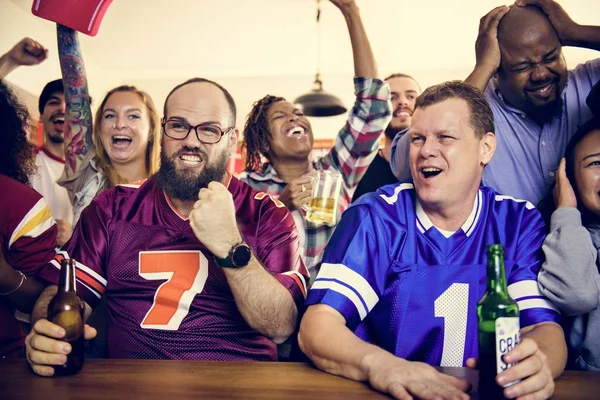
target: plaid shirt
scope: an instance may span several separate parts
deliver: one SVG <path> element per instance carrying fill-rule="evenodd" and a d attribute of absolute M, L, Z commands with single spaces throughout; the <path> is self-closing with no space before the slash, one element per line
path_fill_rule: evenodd
<path fill-rule="evenodd" d="M 376 154 L 378 147 L 378 139 L 390 121 L 392 110 L 390 100 L 390 91 L 387 83 L 379 79 L 354 77 L 356 100 L 346 123 L 337 136 L 334 146 L 326 156 L 312 162 L 312 167 L 317 170 L 334 170 L 340 172 L 343 177 L 343 183 L 339 200 L 339 216 L 350 205 L 352 194 Z M 318 272 L 323 252 L 329 239 L 333 233 L 335 226 L 321 225 L 317 226 L 308 221 L 304 220 L 306 237 L 304 260 L 313 280 Z M 239 178 L 254 188 L 274 196 L 278 197 L 288 183 L 280 179 L 272 165 L 265 163 L 261 172 L 243 172 Z M 299 210 L 304 216 L 305 210 Z"/>

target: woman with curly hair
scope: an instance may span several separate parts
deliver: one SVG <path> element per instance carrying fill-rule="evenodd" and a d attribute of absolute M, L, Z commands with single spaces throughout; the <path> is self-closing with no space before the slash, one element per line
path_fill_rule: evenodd
<path fill-rule="evenodd" d="M 331 0 L 339 9 L 346 20 L 354 54 L 354 81 L 356 100 L 347 122 L 337 135 L 334 146 L 323 158 L 310 160 L 313 143 L 313 134 L 310 122 L 299 108 L 281 97 L 267 95 L 255 103 L 248 117 L 244 130 L 244 148 L 246 152 L 246 170 L 239 178 L 254 188 L 276 197 L 290 209 L 297 225 L 304 261 L 314 279 L 319 268 L 323 251 L 337 224 L 318 224 L 304 219 L 306 212 L 303 206 L 309 202 L 312 188 L 312 177 L 316 171 L 332 171 L 341 174 L 343 183 L 339 197 L 338 216 L 350 205 L 352 192 L 362 178 L 378 149 L 378 140 L 391 118 L 390 87 L 382 80 L 377 78 L 377 67 L 355 0 Z"/>
<path fill-rule="evenodd" d="M 35 147 L 27 142 L 28 113 L 5 83 L 0 80 L 0 262 L 0 339 L 0 358 L 22 356 L 24 347 L 24 333 L 14 316 L 15 308 L 29 314 L 43 287 L 34 276 L 53 258 L 57 229 L 48 207 L 41 195 L 28 186 L 30 177 L 35 171 Z"/>
<path fill-rule="evenodd" d="M 1 142 L 0 151 L 0 173 L 27 185 L 30 185 L 29 179 L 35 172 L 35 157 L 36 151 L 35 146 L 28 142 L 27 135 L 29 114 L 26 108 L 19 102 L 10 89 L 5 83 L 0 81 L 0 90 L 2 94 L 0 101 L 0 117 L 1 123 L 0 138 Z"/>

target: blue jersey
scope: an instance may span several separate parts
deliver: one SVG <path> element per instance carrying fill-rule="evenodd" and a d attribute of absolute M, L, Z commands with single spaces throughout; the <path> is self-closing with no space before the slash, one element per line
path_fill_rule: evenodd
<path fill-rule="evenodd" d="M 443 233 L 435 227 L 420 206 L 411 182 L 385 186 L 376 192 L 364 196 L 345 212 L 324 253 L 323 264 L 307 298 L 307 305 L 322 303 L 333 307 L 345 317 L 348 327 L 364 340 L 375 344 L 401 358 L 437 366 L 464 366 L 466 359 L 478 356 L 476 305 L 486 291 L 487 245 L 496 243 L 504 245 L 506 273 L 509 293 L 519 306 L 521 327 L 548 321 L 559 322 L 559 313 L 537 290 L 537 273 L 543 261 L 542 245 L 546 232 L 541 215 L 530 203 L 497 194 L 490 188 L 481 187 L 476 196 L 471 214 L 460 230 L 453 233 Z"/>

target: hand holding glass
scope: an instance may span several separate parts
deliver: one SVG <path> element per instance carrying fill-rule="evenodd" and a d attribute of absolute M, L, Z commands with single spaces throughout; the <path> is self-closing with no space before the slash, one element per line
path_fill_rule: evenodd
<path fill-rule="evenodd" d="M 331 226 L 336 225 L 339 218 L 338 204 L 341 191 L 342 177 L 339 172 L 326 170 L 327 171 L 320 171 L 313 177 L 312 194 L 308 206 L 305 206 L 306 216 L 307 220 L 317 225 L 327 224 Z"/>

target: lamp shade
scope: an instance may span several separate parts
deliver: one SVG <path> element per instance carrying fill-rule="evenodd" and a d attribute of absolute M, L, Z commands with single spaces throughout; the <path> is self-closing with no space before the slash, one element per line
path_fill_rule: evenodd
<path fill-rule="evenodd" d="M 339 115 L 345 113 L 347 110 L 340 99 L 335 96 L 324 91 L 322 87 L 322 83 L 318 74 L 317 75 L 312 91 L 297 98 L 294 101 L 299 107 L 305 115 L 315 117 L 323 117 Z"/>

